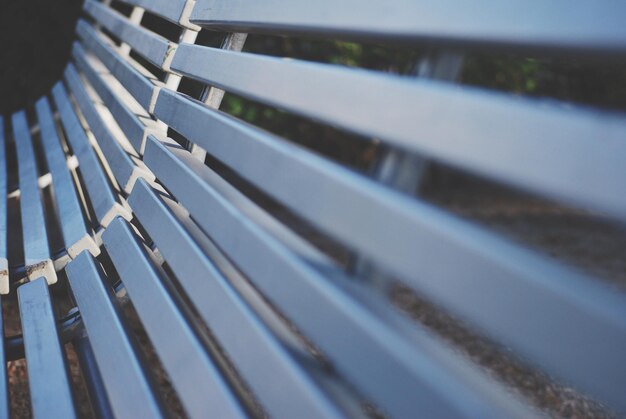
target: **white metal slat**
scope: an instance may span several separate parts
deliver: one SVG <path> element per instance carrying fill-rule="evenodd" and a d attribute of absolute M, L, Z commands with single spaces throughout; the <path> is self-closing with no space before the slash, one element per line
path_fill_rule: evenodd
<path fill-rule="evenodd" d="M 74 60 L 77 66 L 85 76 L 115 119 L 115 125 L 119 125 L 127 139 L 132 144 L 132 148 L 126 147 L 128 152 L 136 157 L 142 152 L 146 137 L 151 133 L 164 132 L 164 128 L 151 118 L 150 114 L 139 104 L 125 88 L 108 70 L 104 65 L 93 56 L 87 54 L 81 44 L 75 42 L 73 50 Z M 118 138 L 120 144 L 125 145 L 127 141 L 122 141 Z"/>
<path fill-rule="evenodd" d="M 12 115 L 12 123 L 18 159 L 19 182 L 20 188 L 20 205 L 26 274 L 29 279 L 33 280 L 43 276 L 51 285 L 57 281 L 56 271 L 50 255 L 47 230 L 41 193 L 39 187 L 37 162 L 30 132 L 30 128 L 27 121 L 25 112 L 21 111 Z"/>
<path fill-rule="evenodd" d="M 153 386 L 135 351 L 135 344 L 126 332 L 127 328 L 120 313 L 115 298 L 105 282 L 100 268 L 89 253 L 83 252 L 74 260 L 68 264 L 66 270 L 71 288 L 79 308 L 103 380 L 115 415 L 121 418 L 164 418 L 160 398 L 153 392 Z"/>
<path fill-rule="evenodd" d="M 276 417 L 292 417 L 305 410 L 310 417 L 338 417 L 338 413 L 309 377 L 303 371 L 246 304 L 224 277 L 206 257 L 194 241 L 166 210 L 155 207 L 152 211 L 155 217 L 160 218 L 159 227 L 150 224 L 149 234 L 153 234 L 160 252 L 171 264 L 187 294 L 238 370 L 268 413 Z M 147 221 L 148 214 L 142 212 L 142 220 Z M 187 266 L 181 271 L 181 262 Z M 250 351 L 250 347 L 254 347 L 255 351 Z M 178 257 L 184 254 L 184 258 Z"/>
<path fill-rule="evenodd" d="M 71 104 L 64 87 L 59 83 L 53 87 L 53 96 L 63 124 L 68 141 L 78 159 L 82 177 L 93 208 L 100 224 L 105 228 L 115 216 L 119 215 L 130 220 L 132 216 L 129 210 L 120 202 L 117 194 L 112 188 L 85 133 Z M 70 66 L 66 71 L 66 79 L 70 80 L 79 78 L 74 68 Z"/>
<path fill-rule="evenodd" d="M 128 115 L 126 111 L 107 87 L 95 71 L 86 61 L 84 56 L 79 53 L 75 55 L 76 65 L 87 77 L 98 94 L 102 92 L 108 98 L 103 101 L 111 103 L 111 107 L 106 108 L 99 103 L 101 99 L 89 94 L 87 85 L 77 77 L 69 80 L 70 87 L 76 99 L 80 109 L 106 158 L 108 164 L 122 190 L 129 193 L 137 179 L 141 177 L 151 181 L 155 178 L 146 168 L 127 138 L 124 128 L 129 128 L 125 121 L 114 117 L 122 113 Z M 145 126 L 139 120 L 135 119 L 131 123 L 134 128 L 139 125 L 145 129 L 139 128 L 135 130 L 139 137 L 134 139 L 141 141 L 142 136 L 147 135 Z"/>
<path fill-rule="evenodd" d="M 498 238 L 487 232 L 426 205 L 416 202 L 314 155 L 172 93 L 162 90 L 155 112 L 157 116 L 192 141 L 196 141 L 242 176 L 333 236 L 362 251 L 383 267 L 405 279 L 415 289 L 480 326 L 496 340 L 502 340 L 531 357 L 549 370 L 568 378 L 600 396 L 609 396 L 619 406 L 623 399 L 613 391 L 626 379 L 626 371 L 619 371 L 614 367 L 617 344 L 624 345 L 624 298 L 597 282 L 554 264 Z M 588 334 L 598 336 L 582 344 L 577 341 L 583 324 Z M 150 141 L 144 159 L 150 167 Z M 607 383 L 608 388 L 598 389 L 598 380 Z M 209 114 L 215 123 L 203 123 Z M 604 355 L 589 358 L 590 351 Z M 205 132 L 211 132 L 211 142 L 207 141 Z M 490 298 L 485 298 L 484 289 L 490 290 Z M 580 368 L 582 364 L 590 366 L 584 371 Z M 616 380 L 609 385 L 607 377 Z"/>
<path fill-rule="evenodd" d="M 232 31 L 276 33 L 301 33 L 374 39 L 388 38 L 414 42 L 443 43 L 457 47 L 472 46 L 551 50 L 559 52 L 575 51 L 590 54 L 624 54 L 626 50 L 626 29 L 621 21 L 626 12 L 626 3 L 610 0 L 579 0 L 573 8 L 569 0 L 554 0 L 548 3 L 541 0 L 503 3 L 497 0 L 482 0 L 477 7 L 472 7 L 464 0 L 415 1 L 411 0 L 370 0 L 365 7 L 361 0 L 344 0 L 338 3 L 332 0 L 294 0 L 290 1 L 268 0 L 261 2 L 254 0 L 198 0 L 191 16 L 191 21 L 201 26 Z"/>
<path fill-rule="evenodd" d="M 289 60 L 184 44 L 179 46 L 172 63 L 172 69 L 192 78 L 259 101 L 288 110 L 373 138 L 378 138 L 389 143 L 500 181 L 554 198 L 606 212 L 619 219 L 626 220 L 626 196 L 623 192 L 621 156 L 626 154 L 626 118 L 622 115 L 605 114 L 579 109 L 566 109 L 556 104 L 539 106 L 538 100 L 515 98 L 468 88 L 461 88 L 430 81 L 422 81 L 368 71 L 349 69 L 328 65 Z"/>
<path fill-rule="evenodd" d="M 174 23 L 180 24 L 183 18 L 190 2 L 192 6 L 195 1 L 181 0 L 120 0 L 126 3 L 142 8 L 150 12 L 160 16 Z"/>
<path fill-rule="evenodd" d="M 99 248 L 93 240 L 87 229 L 82 209 L 78 199 L 73 181 L 70 174 L 64 152 L 61 146 L 56 127 L 47 98 L 43 97 L 35 104 L 41 133 L 41 141 L 48 167 L 52 177 L 52 183 L 60 226 L 63 236 L 65 247 L 70 257 L 75 258 L 82 250 L 87 250 L 95 256 L 100 253 Z"/>
<path fill-rule="evenodd" d="M 184 316 L 176 306 L 175 302 L 161 282 L 157 272 L 151 264 L 129 226 L 122 219 L 118 218 L 112 222 L 103 235 L 104 244 L 127 290 L 152 342 L 164 365 L 189 415 L 198 418 L 207 416 L 223 417 L 229 413 L 239 411 L 238 402 L 214 364 L 206 350 L 195 335 Z"/>
<path fill-rule="evenodd" d="M 156 97 L 156 91 L 161 83 L 152 75 L 145 71 L 142 72 L 138 69 L 132 66 L 128 60 L 121 57 L 114 47 L 102 38 L 91 25 L 84 21 L 80 20 L 77 27 L 77 33 L 86 47 L 102 61 L 109 70 L 142 106 L 145 110 L 150 110 Z"/>
<path fill-rule="evenodd" d="M 20 286 L 17 290 L 29 381 L 32 408 L 35 417 L 76 418 L 72 392 L 64 352 L 59 339 L 57 323 L 54 313 L 47 284 L 42 277 L 29 283 Z"/>
<path fill-rule="evenodd" d="M 84 8 L 95 20 L 133 48 L 138 53 L 157 67 L 165 70 L 169 69 L 168 58 L 176 45 L 161 36 L 130 22 L 126 17 L 102 4 L 94 0 L 86 0 Z"/>
<path fill-rule="evenodd" d="M 453 365 L 446 363 L 438 363 L 437 358 L 443 355 L 441 351 L 428 359 L 429 372 L 420 371 L 424 366 L 421 361 L 428 357 L 407 343 L 402 336 L 394 334 L 319 274 L 293 256 L 284 248 L 231 208 L 196 176 L 191 175 L 192 171 L 171 157 L 159 157 L 150 150 L 154 143 L 150 140 L 147 150 L 153 170 L 157 170 L 159 178 L 169 188 L 173 188 L 174 192 L 202 227 L 266 296 L 276 304 L 330 359 L 341 374 L 345 374 L 352 384 L 364 391 L 374 402 L 386 411 L 401 416 L 420 410 L 440 414 L 498 416 L 507 410 L 507 415 L 517 415 L 491 393 L 482 393 L 455 374 Z M 129 201 L 139 219 L 155 239 L 157 225 L 164 229 L 164 221 L 157 221 L 158 199 L 144 183 L 138 183 Z M 422 396 L 408 399 L 386 391 L 390 388 L 415 388 L 414 393 Z M 449 394 L 456 394 L 458 399 L 473 400 L 474 412 L 463 411 L 455 400 L 447 398 Z M 186 258 L 168 258 L 169 265 L 188 270 L 186 275 L 192 275 Z M 362 357 L 354 357 L 343 350 L 352 345 L 357 346 Z M 173 234 L 163 232 L 158 246 L 165 246 L 164 241 Z"/>

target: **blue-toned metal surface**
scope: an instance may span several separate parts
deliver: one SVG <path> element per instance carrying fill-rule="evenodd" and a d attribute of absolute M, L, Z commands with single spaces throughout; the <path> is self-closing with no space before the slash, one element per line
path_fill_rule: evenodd
<path fill-rule="evenodd" d="M 55 315 L 53 309 L 47 283 L 44 278 L 39 278 L 19 287 L 17 291 L 19 300 L 20 316 L 24 338 L 25 353 L 27 362 L 32 406 L 34 416 L 39 418 L 50 417 L 75 418 L 74 402 L 63 348 L 60 343 Z"/>
<path fill-rule="evenodd" d="M 153 391 L 154 385 L 148 377 L 137 353 L 134 339 L 130 337 L 116 301 L 110 288 L 106 283 L 101 269 L 89 253 L 84 252 L 66 267 L 70 285 L 82 317 L 114 413 L 117 417 L 148 418 L 161 418 L 163 414 L 160 398 Z"/>
<path fill-rule="evenodd" d="M 524 203 L 537 200 L 556 213 L 568 212 L 614 226 L 626 221 L 626 118 L 624 113 L 503 94 L 488 89 L 455 85 L 467 54 L 538 54 L 542 57 L 571 57 L 614 65 L 626 62 L 626 6 L 613 0 L 480 1 L 470 7 L 461 0 L 421 1 L 399 0 L 381 1 L 123 0 L 117 2 L 86 0 L 68 67 L 48 97 L 0 122 L 0 293 L 7 293 L 9 270 L 17 291 L 24 336 L 9 336 L 0 350 L 0 362 L 26 355 L 35 416 L 73 416 L 73 383 L 66 374 L 64 344 L 73 342 L 95 414 L 101 417 L 329 417 L 530 417 L 554 414 L 540 398 L 554 390 L 560 409 L 572 401 L 609 415 L 591 396 L 619 414 L 625 412 L 626 293 L 593 276 L 609 266 L 603 261 L 582 273 L 534 242 L 520 243 L 500 231 L 455 214 L 456 209 L 421 194 L 416 185 L 433 168 L 508 192 Z M 339 47 L 411 51 L 410 69 L 339 66 L 336 57 L 315 57 L 290 49 L 277 57 L 272 42 L 298 43 L 303 36 L 308 49 L 321 38 Z M 297 122 L 298 130 L 286 132 L 256 119 L 255 112 Z M 0 369 L 0 417 L 8 416 L 6 369 Z M 540 391 L 508 379 L 510 366 L 532 382 L 540 375 Z M 56 299 L 72 310 L 58 322 L 52 309 Z M 224 96 L 230 113 L 219 111 Z"/>
<path fill-rule="evenodd" d="M 366 39 L 384 39 L 452 45 L 456 48 L 470 46 L 535 49 L 563 52 L 575 51 L 590 54 L 624 55 L 626 48 L 626 30 L 621 21 L 626 12 L 626 4 L 611 0 L 578 0 L 574 6 L 569 0 L 554 0 L 548 3 L 541 0 L 504 2 L 497 0 L 482 0 L 473 8 L 463 0 L 416 1 L 410 0 L 373 0 L 365 4 L 358 0 L 345 0 L 338 3 L 331 0 L 308 1 L 304 0 L 290 1 L 272 0 L 261 2 L 253 0 L 199 0 L 191 15 L 191 22 L 210 28 L 248 32 L 313 34 L 319 36 L 342 36 Z"/>

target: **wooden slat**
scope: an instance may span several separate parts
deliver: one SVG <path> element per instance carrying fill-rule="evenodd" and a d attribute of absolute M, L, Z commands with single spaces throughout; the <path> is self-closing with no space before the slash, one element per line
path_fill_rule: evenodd
<path fill-rule="evenodd" d="M 160 68 L 166 65 L 166 60 L 169 54 L 174 47 L 174 44 L 161 36 L 130 22 L 126 17 L 95 0 L 86 0 L 84 6 L 85 11 L 91 16 L 100 24 L 124 42 L 131 46 L 134 50 L 154 65 Z"/>
<path fill-rule="evenodd" d="M 254 0 L 198 0 L 191 17 L 192 22 L 205 27 L 230 31 L 278 33 L 313 34 L 326 37 L 333 36 L 372 39 L 383 38 L 415 42 L 442 44 L 458 47 L 469 45 L 488 48 L 499 47 L 583 52 L 587 54 L 625 55 L 626 51 L 626 28 L 623 24 L 623 18 L 626 14 L 626 3 L 612 0 L 578 0 L 574 8 L 569 0 L 503 2 L 496 0 L 482 0 L 478 5 L 471 5 L 463 0 L 430 0 L 424 1 L 402 0 L 374 0 L 365 4 L 359 0 L 344 0 L 340 2 L 329 0 L 308 1 L 304 0 L 283 1 L 277 0 L 258 1 Z"/>
<path fill-rule="evenodd" d="M 296 213 L 353 248 L 361 251 L 378 264 L 403 279 L 416 290 L 474 323 L 495 339 L 506 343 L 552 372 L 621 407 L 625 400 L 615 391 L 626 383 L 626 371 L 614 368 L 621 346 L 626 345 L 626 318 L 624 298 L 596 281 L 549 262 L 544 258 L 513 245 L 476 226 L 460 220 L 432 207 L 407 198 L 330 162 L 217 112 L 163 90 L 160 94 L 155 113 L 159 118 L 233 168 L 239 174 L 289 207 Z M 163 183 L 171 173 L 158 173 L 150 163 L 150 140 L 144 159 Z M 582 328 L 592 338 L 579 343 Z M 489 290 L 489 298 L 485 297 L 485 290 Z"/>
<path fill-rule="evenodd" d="M 376 138 L 490 178 L 541 194 L 608 213 L 626 221 L 626 196 L 623 192 L 623 160 L 619 157 L 626 154 L 626 117 L 576 109 L 565 109 L 557 104 L 539 106 L 537 100 L 514 98 L 467 88 L 461 89 L 443 84 L 327 65 L 275 58 L 183 44 L 178 47 L 171 69 L 200 81 L 267 104 L 292 111 L 351 131 L 370 138 Z"/>
<path fill-rule="evenodd" d="M 8 196 L 8 187 L 5 132 L 4 120 L 0 115 L 0 294 L 9 294 L 9 270 L 8 257 L 7 240 L 8 226 L 7 222 L 8 212 L 7 204 Z"/>
<path fill-rule="evenodd" d="M 83 20 L 80 20 L 77 26 L 77 33 L 85 46 L 88 49 L 100 59 L 109 70 L 141 105 L 144 109 L 149 110 L 153 105 L 155 98 L 155 93 L 156 85 L 160 83 L 155 77 L 144 70 L 143 72 L 131 65 L 129 60 L 123 59 L 110 43 L 106 42 L 101 35 L 99 35 L 93 27 Z"/>
<path fill-rule="evenodd" d="M 26 273 L 29 279 L 36 279 L 42 276 L 51 284 L 57 282 L 57 275 L 50 254 L 46 223 L 41 195 L 38 182 L 39 173 L 28 122 L 24 110 L 12 115 L 12 123 L 18 159 L 20 195 L 20 205 L 22 224 L 22 233 L 24 248 L 25 265 Z"/>
<path fill-rule="evenodd" d="M 137 355 L 134 342 L 127 333 L 127 329 L 109 285 L 105 283 L 101 269 L 89 253 L 84 252 L 68 264 L 66 269 L 70 285 L 85 325 L 112 408 L 116 416 L 122 418 L 163 418 L 161 402 L 153 392 L 153 387 L 146 375 Z"/>
<path fill-rule="evenodd" d="M 131 229 L 121 218 L 112 222 L 103 235 L 104 244 L 128 292 L 149 336 L 173 383 L 189 415 L 198 418 L 208 415 L 215 417 L 245 417 L 239 404 L 202 345 L 177 307 L 175 302 L 161 281 L 158 274 L 145 254 Z"/>
<path fill-rule="evenodd" d="M 193 175 L 191 158 L 184 165 L 167 153 L 155 156 L 149 149 L 157 144 L 149 140 L 146 156 L 153 155 L 150 166 L 164 185 L 172 191 L 199 224 L 253 282 L 324 354 L 341 374 L 391 416 L 403 417 L 426 412 L 431 416 L 466 416 L 495 417 L 524 415 L 514 411 L 494 388 L 486 389 L 476 384 L 481 381 L 470 368 L 461 367 L 445 357 L 446 351 L 441 346 L 431 352 L 423 353 L 406 340 L 405 336 L 396 334 L 322 275 L 291 253 L 259 227 L 245 218 L 222 197 L 199 174 Z M 141 180 L 134 189 L 129 201 L 136 215 L 154 239 L 160 234 L 159 246 L 164 246 L 164 240 L 173 240 L 172 227 L 168 228 L 162 202 Z M 187 275 L 198 274 L 197 269 L 191 269 L 185 252 L 168 259 L 169 266 L 176 264 L 182 269 L 186 268 Z M 404 397 L 390 388 L 412 389 L 413 398 Z M 462 407 L 456 402 L 461 399 L 471 401 L 472 408 Z M 431 344 L 427 336 L 422 336 L 420 349 Z M 349 348 L 359 348 L 359 357 Z M 210 176 L 209 169 L 204 167 L 205 176 Z"/>
<path fill-rule="evenodd" d="M 59 339 L 57 324 L 51 301 L 47 283 L 42 277 L 21 286 L 17 290 L 29 381 L 32 408 L 35 417 L 40 418 L 52 417 L 61 418 L 75 418 L 73 397 L 64 352 Z"/>
<path fill-rule="evenodd" d="M 127 219 L 131 219 L 130 211 L 120 204 L 118 196 L 112 188 L 82 127 L 62 84 L 58 82 L 53 89 L 53 95 L 69 143 L 78 159 L 84 185 L 87 190 L 92 206 L 100 224 L 104 227 L 116 216 L 120 215 Z M 78 76 L 74 68 L 70 65 L 66 71 L 66 79 L 71 80 L 77 80 Z"/>
<path fill-rule="evenodd" d="M 65 154 L 61 146 L 55 122 L 52 115 L 48 99 L 44 97 L 36 103 L 36 108 L 41 134 L 42 147 L 52 179 L 55 201 L 60 225 L 66 249 L 70 257 L 75 258 L 82 250 L 87 250 L 96 256 L 101 252 L 93 240 L 86 226 L 84 214 L 76 192 L 74 183 L 68 168 Z"/>

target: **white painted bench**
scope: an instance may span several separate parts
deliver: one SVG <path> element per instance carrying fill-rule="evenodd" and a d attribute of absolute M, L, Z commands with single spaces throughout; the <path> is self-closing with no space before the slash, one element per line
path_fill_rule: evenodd
<path fill-rule="evenodd" d="M 125 0 L 133 9 L 129 17 L 104 2 L 86 0 L 71 58 L 62 80 L 33 106 L 0 121 L 0 292 L 18 294 L 23 336 L 9 336 L 0 355 L 0 374 L 6 378 L 6 360 L 26 356 L 33 412 L 38 417 L 74 417 L 76 413 L 62 342 L 75 344 L 96 416 L 130 418 L 167 416 L 168 407 L 128 323 L 128 307 L 132 306 L 187 416 L 223 418 L 267 415 L 279 418 L 383 415 L 390 417 L 530 417 L 538 414 L 434 333 L 414 323 L 390 301 L 387 289 L 393 278 L 546 373 L 599 400 L 618 413 L 626 413 L 626 296 L 605 284 L 401 190 L 406 181 L 414 190 L 423 160 L 432 160 L 563 204 L 597 211 L 618 222 L 626 221 L 626 119 L 623 114 L 549 104 L 452 84 L 460 60 L 431 57 L 422 79 L 242 52 L 247 33 L 321 37 L 408 45 L 435 44 L 444 51 L 483 48 L 624 59 L 626 55 L 626 4 L 605 0 L 562 1 L 479 1 L 476 7 L 454 0 L 421 1 Z M 218 110 L 224 91 L 384 144 L 388 151 L 378 175 L 370 176 Z M 349 249 L 356 260 L 348 268 L 319 250 L 309 236 L 302 236 L 254 197 L 252 190 L 277 203 L 305 224 Z M 68 282 L 76 309 L 59 321 L 54 312 L 49 285 Z M 180 40 L 176 43 L 141 25 L 143 13 L 158 16 L 180 27 Z M 197 45 L 199 30 L 228 32 L 222 49 Z M 182 77 L 203 84 L 204 95 L 194 99 L 178 91 Z M 7 380 L 0 379 L 0 416 L 9 416 Z M 12 191 L 6 176 L 15 147 L 18 187 Z M 19 201 L 21 224 L 15 224 L 8 206 Z M 17 260 L 10 260 L 11 246 L 22 246 Z"/>

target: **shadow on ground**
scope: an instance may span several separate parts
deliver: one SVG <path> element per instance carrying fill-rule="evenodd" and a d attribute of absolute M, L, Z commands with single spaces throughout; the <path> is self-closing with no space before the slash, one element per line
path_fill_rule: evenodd
<path fill-rule="evenodd" d="M 75 25 L 81 10 L 82 0 L 30 0 L 26 1 L 0 0 L 0 43 L 2 50 L 0 57 L 0 114 L 7 114 L 34 102 L 38 98 L 48 92 L 55 81 L 59 80 L 70 54 Z"/>

